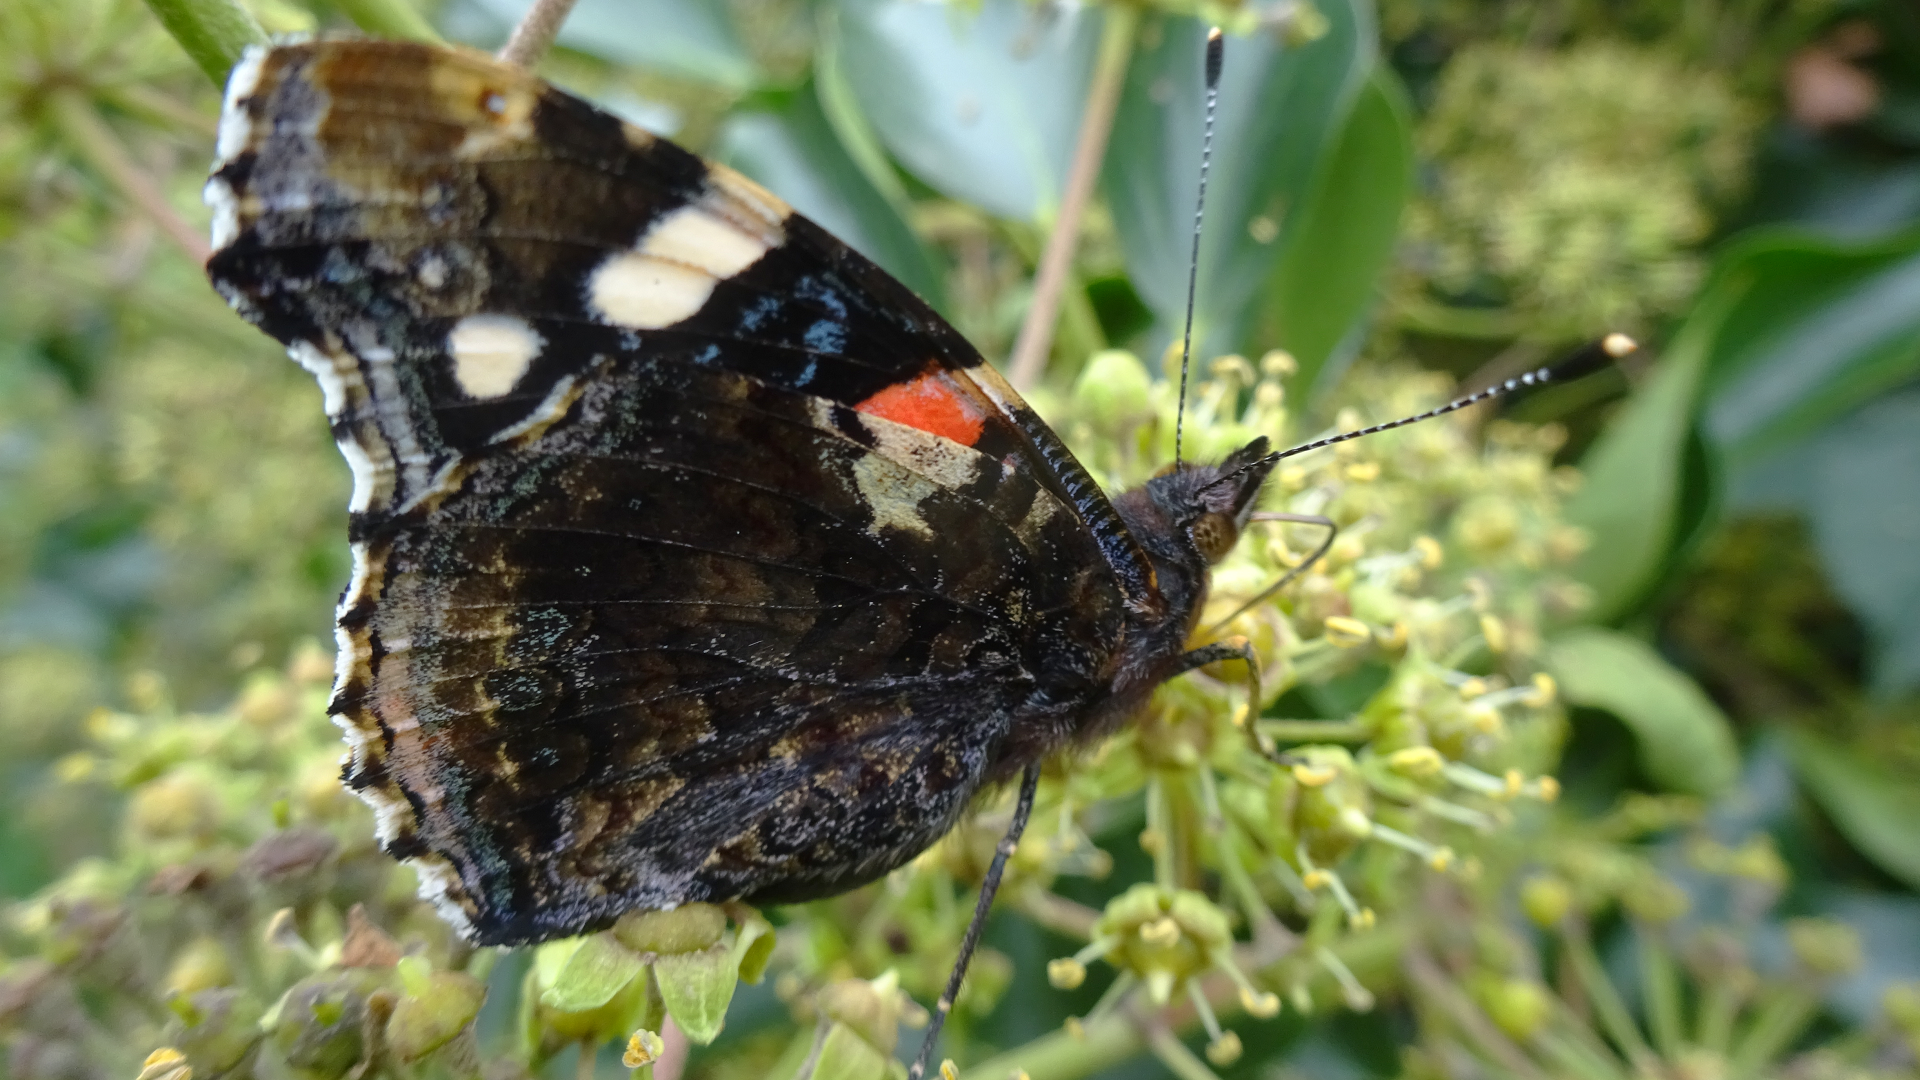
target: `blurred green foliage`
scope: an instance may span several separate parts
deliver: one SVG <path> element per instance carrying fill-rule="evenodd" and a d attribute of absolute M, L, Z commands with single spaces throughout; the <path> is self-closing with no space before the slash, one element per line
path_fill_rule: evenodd
<path fill-rule="evenodd" d="M 1135 483 L 1169 458 L 1174 397 L 1160 366 L 1184 301 L 1201 110 L 1196 15 L 1232 28 L 1208 218 L 1187 432 L 1199 454 L 1401 416 L 1605 330 L 1628 329 L 1654 346 L 1624 372 L 1519 402 L 1510 421 L 1464 415 L 1306 457 L 1275 476 L 1272 508 L 1331 515 L 1345 526 L 1327 561 L 1212 634 L 1246 634 L 1264 660 L 1257 736 L 1290 748 L 1296 765 L 1275 770 L 1239 725 L 1245 673 L 1213 670 L 1174 683 L 1115 741 L 1054 765 L 947 1039 L 967 1076 L 1111 1076 L 1914 1076 L 1920 1044 L 1920 557 L 1920 15 L 1900 0 L 1365 0 L 1093 6 L 846 0 L 581 0 L 543 71 L 606 106 L 744 168 L 917 288 L 997 360 L 1030 306 L 1032 269 L 1058 212 L 1090 85 L 1118 88 L 1111 141 L 1065 290 L 1048 374 L 1030 394 L 1104 484 Z M 339 789 L 321 640 L 345 568 L 345 480 L 310 379 L 221 306 L 198 272 L 218 70 L 255 33 L 349 28 L 498 45 L 521 1 L 17 0 L 0 6 L 0 891 L 0 1031 L 7 1077 L 518 1075 L 666 1068 L 709 1077 L 886 1077 L 942 980 L 1007 807 L 998 800 L 911 866 L 849 897 L 769 913 L 699 906 L 524 952 L 467 949 L 415 900 L 410 875 L 375 850 L 365 809 Z M 1311 551 L 1318 530 L 1287 524 L 1251 534 L 1215 577 L 1219 618 Z"/>

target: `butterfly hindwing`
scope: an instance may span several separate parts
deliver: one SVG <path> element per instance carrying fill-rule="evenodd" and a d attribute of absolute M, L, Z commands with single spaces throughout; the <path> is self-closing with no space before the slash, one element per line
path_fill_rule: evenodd
<path fill-rule="evenodd" d="M 375 806 L 388 850 L 413 861 L 445 912 L 481 942 L 540 940 L 605 924 L 624 910 L 708 899 L 789 900 L 838 891 L 899 865 L 944 832 L 980 785 L 1065 736 L 1107 679 L 1127 604 L 1142 593 L 1142 563 L 1097 487 L 957 334 L 900 285 L 759 187 L 482 55 L 415 45 L 334 41 L 253 53 L 234 73 L 208 197 L 217 215 L 210 273 L 225 296 L 319 376 L 336 436 L 356 475 L 350 528 L 356 567 L 338 616 L 341 657 L 333 709 L 349 736 L 348 781 Z"/>

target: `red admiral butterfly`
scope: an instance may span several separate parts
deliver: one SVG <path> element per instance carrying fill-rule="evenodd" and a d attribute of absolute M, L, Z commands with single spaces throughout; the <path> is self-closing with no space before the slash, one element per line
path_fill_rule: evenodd
<path fill-rule="evenodd" d="M 704 901 L 790 902 L 835 894 L 881 877 L 940 839 L 983 787 L 1025 774 L 1018 814 L 1001 856 L 1019 835 L 1044 756 L 1115 730 L 1161 682 L 1245 647 L 1184 648 L 1208 586 L 1209 565 L 1233 547 L 1277 458 L 1261 438 L 1216 464 L 1185 464 L 1112 499 L 971 346 L 906 288 L 756 184 L 480 53 L 415 44 L 330 40 L 250 53 L 232 74 L 207 199 L 216 212 L 210 278 L 239 313 L 282 342 L 321 381 L 334 434 L 355 475 L 349 529 L 355 571 L 338 607 L 338 675 L 330 710 L 347 735 L 346 783 L 374 807 L 384 848 L 418 870 L 423 895 L 476 944 L 531 943 L 605 927 L 624 912 Z"/>

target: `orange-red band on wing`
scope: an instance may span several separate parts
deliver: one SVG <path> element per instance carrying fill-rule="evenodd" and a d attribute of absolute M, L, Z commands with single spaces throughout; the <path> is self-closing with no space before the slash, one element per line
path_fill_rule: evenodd
<path fill-rule="evenodd" d="M 986 415 L 979 405 L 945 373 L 937 370 L 924 373 L 907 382 L 889 386 L 854 406 L 857 411 L 881 417 L 970 446 L 974 446 L 983 431 Z"/>

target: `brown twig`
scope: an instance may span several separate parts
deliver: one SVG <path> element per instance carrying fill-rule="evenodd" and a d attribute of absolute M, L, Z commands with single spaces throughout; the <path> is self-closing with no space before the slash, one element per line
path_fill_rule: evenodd
<path fill-rule="evenodd" d="M 507 42 L 498 53 L 498 58 L 506 62 L 531 69 L 552 45 L 562 25 L 577 0 L 536 0 L 533 5 L 515 28 Z"/>
<path fill-rule="evenodd" d="M 1013 350 L 1008 370 L 1009 381 L 1018 388 L 1030 387 L 1043 372 L 1050 348 L 1063 292 L 1077 244 L 1081 217 L 1103 161 L 1139 21 L 1138 10 L 1127 3 L 1105 7 L 1107 20 L 1077 143 L 1058 213 L 1037 269 L 1032 301 Z"/>
<path fill-rule="evenodd" d="M 143 212 L 176 246 L 197 263 L 204 264 L 211 253 L 207 240 L 174 209 L 152 177 L 135 165 L 116 136 L 87 100 L 75 93 L 62 93 L 51 98 L 50 107 L 64 132 L 89 165 L 105 177 L 121 195 Z"/>

